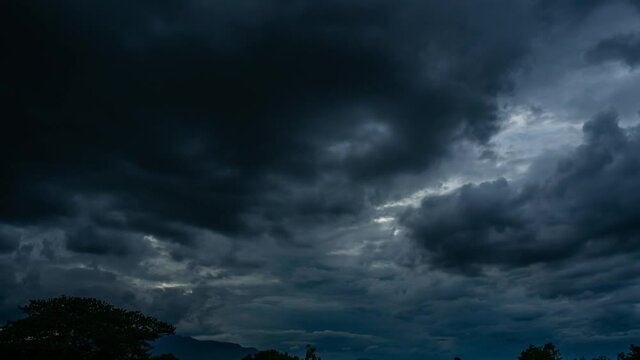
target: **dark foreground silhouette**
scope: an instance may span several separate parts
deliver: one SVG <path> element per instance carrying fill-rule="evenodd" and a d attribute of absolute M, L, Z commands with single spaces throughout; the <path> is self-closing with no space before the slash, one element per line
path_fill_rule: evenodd
<path fill-rule="evenodd" d="M 202 359 L 221 360 L 301 360 L 296 356 L 274 350 L 259 351 L 234 344 L 211 341 L 205 342 L 178 336 L 165 336 L 174 334 L 174 326 L 138 312 L 119 309 L 99 299 L 62 296 L 44 300 L 31 300 L 29 304 L 20 308 L 26 317 L 20 320 L 8 322 L 0 328 L 0 358 L 13 360 L 179 360 L 174 354 L 160 354 L 159 351 L 180 353 L 182 360 L 198 360 Z M 541 346 L 530 345 L 520 353 L 517 360 L 563 360 L 560 351 L 552 342 Z M 640 346 L 632 345 L 628 353 L 619 353 L 616 360 L 640 360 Z M 304 360 L 321 360 L 313 346 L 307 345 Z M 604 356 L 600 356 L 592 360 L 610 360 Z M 152 343 L 158 347 L 152 354 L 153 347 Z M 163 337 L 162 341 L 155 341 Z M 462 360 L 457 357 L 453 360 Z"/>
<path fill-rule="evenodd" d="M 290 355 L 287 353 L 281 353 L 276 350 L 271 349 L 273 350 L 261 351 L 255 354 L 249 355 L 243 358 L 242 360 L 300 360 L 299 357 Z M 304 360 L 321 360 L 321 358 L 316 355 L 316 348 L 308 344 Z"/>
<path fill-rule="evenodd" d="M 531 345 L 522 351 L 517 360 L 563 360 L 559 349 L 553 343 L 548 343 L 542 346 L 537 346 Z M 632 345 L 631 344 L 629 353 L 619 353 L 617 356 L 617 360 L 640 360 L 640 346 Z M 611 360 L 607 357 L 602 355 L 592 359 L 595 360 Z M 573 359 L 576 360 L 586 360 L 583 356 L 579 359 Z"/>
<path fill-rule="evenodd" d="M 168 360 L 177 358 L 172 355 L 151 356 L 150 351 L 151 347 L 150 342 L 162 336 L 174 333 L 175 328 L 171 325 L 136 311 L 129 311 L 116 308 L 103 301 L 97 299 L 62 296 L 45 300 L 31 300 L 29 304 L 19 309 L 28 316 L 23 319 L 7 323 L 0 329 L 0 356 L 4 359 L 19 360 L 125 360 Z"/>
<path fill-rule="evenodd" d="M 177 335 L 171 335 L 160 338 L 152 343 L 153 349 L 151 354 L 156 354 L 171 353 L 182 360 L 239 360 L 248 355 L 257 353 L 259 349 L 243 347 L 234 343 L 222 342 L 210 340 L 199 340 L 189 337 Z"/>

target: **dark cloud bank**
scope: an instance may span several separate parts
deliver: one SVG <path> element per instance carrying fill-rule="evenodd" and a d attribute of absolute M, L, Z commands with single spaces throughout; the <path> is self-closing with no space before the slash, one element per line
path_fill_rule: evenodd
<path fill-rule="evenodd" d="M 571 261 L 574 257 L 596 258 L 618 253 L 633 255 L 638 252 L 640 229 L 638 187 L 640 183 L 640 140 L 637 128 L 625 131 L 619 127 L 615 113 L 610 112 L 599 115 L 583 125 L 584 142 L 569 155 L 556 160 L 543 157 L 538 162 L 554 162 L 553 170 L 548 174 L 540 170 L 549 164 L 534 164 L 525 183 L 512 184 L 503 178 L 475 185 L 466 185 L 451 194 L 425 199 L 419 208 L 407 212 L 402 220 L 411 231 L 411 236 L 428 251 L 433 265 L 459 270 L 473 271 L 488 264 L 506 268 L 521 267 L 543 262 Z"/>
<path fill-rule="evenodd" d="M 12 127 L 3 140 L 3 152 L 9 154 L 1 215 L 10 220 L 24 223 L 74 215 L 80 210 L 73 200 L 75 194 L 105 195 L 127 214 L 126 225 L 147 230 L 170 220 L 230 234 L 251 230 L 265 231 L 248 220 L 272 205 L 269 195 L 299 184 L 378 182 L 398 173 L 420 171 L 444 152 L 451 139 L 461 136 L 484 142 L 496 129 L 494 95 L 505 86 L 504 78 L 524 51 L 517 4 L 505 9 L 466 2 L 455 5 L 374 2 L 365 6 L 349 2 L 288 4 L 251 2 L 238 6 L 202 2 L 120 3 L 101 4 L 70 1 L 63 6 L 43 3 L 13 3 L 4 41 L 8 45 L 5 118 L 11 119 Z M 291 199 L 307 213 L 357 211 L 357 204 L 328 204 L 312 199 Z M 112 219 L 100 219 L 114 226 L 123 225 Z M 515 12 L 513 17 L 499 16 L 506 10 Z"/>
<path fill-rule="evenodd" d="M 583 143 L 565 155 L 541 154 L 520 180 L 499 179 L 460 187 L 452 192 L 424 198 L 417 208 L 404 208 L 394 231 L 373 229 L 370 220 L 376 208 L 401 191 L 397 179 L 428 174 L 449 158 L 458 143 L 485 148 L 504 125 L 497 99 L 514 91 L 510 75 L 526 69 L 531 42 L 544 41 L 546 31 L 558 24 L 577 23 L 608 5 L 637 6 L 637 2 L 571 1 L 401 1 L 245 2 L 167 1 L 66 1 L 10 1 L 2 5 L 0 107 L 3 129 L 0 133 L 0 319 L 15 316 L 15 306 L 32 297 L 65 293 L 102 297 L 121 305 L 136 307 L 175 323 L 182 333 L 239 341 L 245 345 L 293 349 L 312 341 L 336 358 L 445 358 L 464 353 L 470 358 L 503 357 L 531 342 L 552 339 L 593 351 L 607 351 L 637 336 L 639 273 L 632 265 L 640 256 L 640 138 L 636 127 L 621 127 L 613 110 L 597 115 L 583 125 Z M 639 61 L 637 32 L 596 39 L 584 57 L 584 67 L 618 60 L 634 71 Z M 335 255 L 342 245 L 363 242 L 356 256 Z"/>
<path fill-rule="evenodd" d="M 616 60 L 621 61 L 628 65 L 629 67 L 634 68 L 640 63 L 640 33 L 628 33 L 624 34 L 621 34 L 602 40 L 586 54 L 587 59 L 592 62 L 597 63 Z"/>

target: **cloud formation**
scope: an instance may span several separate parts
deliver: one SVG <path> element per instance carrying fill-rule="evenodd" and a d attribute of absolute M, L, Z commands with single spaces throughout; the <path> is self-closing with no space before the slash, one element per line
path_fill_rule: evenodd
<path fill-rule="evenodd" d="M 640 62 L 640 33 L 628 33 L 626 34 L 620 34 L 603 40 L 596 44 L 596 46 L 586 53 L 586 57 L 590 62 L 599 63 L 607 61 L 621 61 L 631 68 L 635 68 Z"/>
<path fill-rule="evenodd" d="M 268 1 L 64 1 L 54 5 L 44 1 L 9 1 L 0 12 L 0 39 L 3 46 L 0 115 L 7 130 L 0 133 L 0 320 L 16 317 L 16 306 L 31 298 L 65 294 L 101 297 L 119 306 L 132 307 L 174 323 L 180 333 L 296 352 L 312 341 L 331 359 L 512 358 L 526 343 L 555 340 L 577 355 L 620 350 L 636 335 L 639 272 L 629 265 L 638 260 L 639 165 L 636 86 L 637 1 L 334 1 L 312 2 Z"/>
<path fill-rule="evenodd" d="M 120 2 L 99 5 L 71 1 L 53 9 L 45 3 L 12 4 L 11 33 L 6 39 L 11 50 L 7 66 L 12 69 L 4 92 L 10 106 L 4 109 L 4 118 L 11 119 L 14 129 L 3 138 L 3 151 L 9 154 L 3 186 L 2 217 L 22 222 L 76 215 L 80 210 L 73 199 L 84 194 L 91 198 L 100 196 L 125 214 L 119 219 L 100 219 L 113 225 L 173 235 L 168 222 L 177 222 L 230 234 L 258 229 L 249 219 L 265 220 L 261 212 L 293 182 L 316 187 L 377 181 L 399 173 L 421 171 L 445 152 L 451 140 L 460 136 L 483 142 L 497 129 L 495 97 L 526 48 L 521 31 L 502 32 L 517 21 L 522 8 L 517 1 L 510 7 L 515 16 L 503 19 L 494 9 L 469 2 L 451 4 L 402 2 L 393 6 L 378 1 L 365 6 L 347 2 L 269 6 L 256 2 L 239 6 L 193 2 L 164 2 L 149 12 L 145 3 L 133 5 Z M 327 207 L 303 192 L 297 200 L 308 212 L 353 211 L 353 205 Z M 439 31 L 447 23 L 451 31 Z"/>
<path fill-rule="evenodd" d="M 427 250 L 433 265 L 462 270 L 490 265 L 520 267 L 538 263 L 552 263 L 559 260 L 566 261 L 582 256 L 592 257 L 609 256 L 613 253 L 637 252 L 638 226 L 638 189 L 639 139 L 636 127 L 625 131 L 618 126 L 616 113 L 606 112 L 583 124 L 584 142 L 569 155 L 558 159 L 540 158 L 541 162 L 555 161 L 551 174 L 537 173 L 539 167 L 534 164 L 524 182 L 516 184 L 500 179 L 475 185 L 466 185 L 450 194 L 425 199 L 419 208 L 410 210 L 404 215 L 403 222 L 411 231 L 412 237 Z"/>

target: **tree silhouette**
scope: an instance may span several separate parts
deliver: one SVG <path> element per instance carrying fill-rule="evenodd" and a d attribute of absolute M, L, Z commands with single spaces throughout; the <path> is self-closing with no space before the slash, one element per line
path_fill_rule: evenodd
<path fill-rule="evenodd" d="M 276 350 L 270 349 L 272 350 L 261 351 L 257 352 L 257 353 L 245 356 L 242 360 L 300 360 L 299 357 L 279 352 Z M 307 345 L 306 348 L 305 360 L 321 360 L 321 358 L 316 355 L 316 348 L 311 345 Z"/>
<path fill-rule="evenodd" d="M 300 359 L 296 356 L 289 355 L 288 353 L 281 353 L 276 350 L 272 349 L 271 350 L 261 351 L 257 352 L 257 353 L 245 356 L 242 360 L 298 360 Z"/>
<path fill-rule="evenodd" d="M 151 348 L 150 342 L 162 336 L 174 333 L 174 326 L 146 316 L 139 312 L 119 309 L 99 299 L 62 296 L 44 300 L 31 300 L 28 305 L 19 308 L 27 315 L 24 319 L 6 323 L 0 330 L 0 357 L 9 359 L 36 360 L 48 359 L 53 360 L 114 360 L 177 359 L 171 355 L 164 355 L 160 357 L 152 357 L 149 352 Z"/>
<path fill-rule="evenodd" d="M 152 356 L 151 359 L 154 360 L 181 360 L 172 354 L 162 354 L 160 355 Z"/>
<path fill-rule="evenodd" d="M 321 360 L 321 358 L 316 356 L 316 349 L 314 346 L 308 345 L 307 344 L 307 348 L 305 356 L 305 360 Z"/>
<path fill-rule="evenodd" d="M 529 347 L 523 350 L 517 360 L 563 360 L 559 350 L 552 343 L 548 343 L 543 346 L 539 346 L 529 345 Z"/>
<path fill-rule="evenodd" d="M 618 360 L 640 360 L 640 346 L 635 345 L 631 345 L 630 348 L 630 352 L 626 354 L 624 353 L 619 353 L 617 357 Z"/>

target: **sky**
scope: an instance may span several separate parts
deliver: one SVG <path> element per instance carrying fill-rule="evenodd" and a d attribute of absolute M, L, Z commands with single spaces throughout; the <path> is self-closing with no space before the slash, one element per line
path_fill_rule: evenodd
<path fill-rule="evenodd" d="M 337 1 L 247 0 L 29 1 L 9 0 L 0 4 L 0 124 L 0 320 L 19 318 L 17 306 L 35 298 L 69 295 L 98 297 L 118 306 L 136 309 L 176 325 L 178 334 L 298 353 L 313 342 L 325 359 L 514 359 L 527 344 L 556 343 L 566 357 L 613 355 L 640 339 L 640 2 L 636 0 L 453 0 Z"/>

